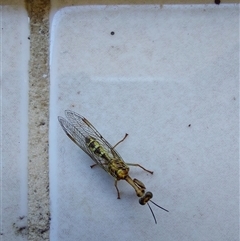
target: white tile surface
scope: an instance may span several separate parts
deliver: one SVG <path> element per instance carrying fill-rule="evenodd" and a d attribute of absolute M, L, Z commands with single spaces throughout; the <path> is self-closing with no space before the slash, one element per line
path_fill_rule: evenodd
<path fill-rule="evenodd" d="M 51 78 L 50 143 L 51 236 L 51 240 L 158 240 L 231 241 L 238 240 L 238 92 L 239 64 L 239 10 L 237 5 L 196 5 L 146 6 L 88 6 L 64 8 L 57 12 L 53 19 L 51 37 Z M 154 195 L 153 201 L 170 210 L 169 214 L 153 206 L 158 223 L 156 226 L 147 206 L 140 206 L 133 190 L 126 182 L 120 181 L 121 200 L 117 200 L 114 179 L 101 169 L 88 167 L 93 163 L 63 132 L 57 120 L 58 115 L 64 116 L 64 109 L 70 109 L 84 115 L 101 133 L 110 143 L 115 144 L 126 132 L 130 135 L 117 149 L 126 162 L 138 163 L 155 172 L 153 176 L 137 168 L 131 168 L 130 176 L 141 180 Z"/>
<path fill-rule="evenodd" d="M 1 23 L 1 152 L 1 161 L 0 159 L 1 170 L 0 174 L 1 178 L 1 212 L 0 216 L 1 226 L 1 240 L 27 240 L 27 150 L 27 139 L 28 131 L 27 127 L 28 101 L 28 71 L 29 49 L 29 42 L 28 38 L 29 34 L 27 14 L 23 4 L 19 1 L 18 6 L 10 5 L 12 6 L 5 5 L 0 7 Z"/>

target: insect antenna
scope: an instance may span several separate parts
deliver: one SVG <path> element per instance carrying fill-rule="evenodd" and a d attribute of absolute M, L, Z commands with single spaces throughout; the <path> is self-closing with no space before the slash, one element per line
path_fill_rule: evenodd
<path fill-rule="evenodd" d="M 162 209 L 167 212 L 170 212 L 166 209 L 165 209 L 157 204 L 151 200 L 148 200 L 156 206 Z"/>
<path fill-rule="evenodd" d="M 139 203 L 142 205 L 145 205 L 147 203 L 148 206 L 152 214 L 156 224 L 157 224 L 157 222 L 154 214 L 151 207 L 148 202 L 149 201 L 155 205 L 156 206 L 162 209 L 167 212 L 170 212 L 166 209 L 165 209 L 157 204 L 151 200 L 150 200 L 153 196 L 154 195 L 150 192 L 146 192 L 144 196 L 139 199 Z"/>
<path fill-rule="evenodd" d="M 152 214 L 155 221 L 155 224 L 157 224 L 157 221 L 155 216 L 153 212 L 151 207 L 147 201 L 147 204 Z"/>

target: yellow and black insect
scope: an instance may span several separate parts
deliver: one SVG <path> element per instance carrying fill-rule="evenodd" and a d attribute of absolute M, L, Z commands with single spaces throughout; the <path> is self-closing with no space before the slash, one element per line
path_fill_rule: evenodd
<path fill-rule="evenodd" d="M 151 200 L 150 200 L 154 195 L 150 192 L 145 192 L 146 187 L 142 182 L 137 179 L 132 179 L 129 175 L 129 166 L 136 166 L 141 168 L 147 172 L 153 174 L 153 172 L 146 169 L 139 164 L 125 163 L 121 157 L 115 149 L 118 144 L 124 141 L 128 134 L 125 134 L 125 137 L 113 146 L 109 144 L 95 128 L 87 119 L 80 115 L 70 110 L 66 110 L 65 114 L 68 120 L 64 119 L 65 118 L 59 116 L 58 119 L 63 129 L 69 138 L 83 150 L 87 154 L 92 158 L 95 163 L 91 168 L 98 165 L 101 167 L 115 179 L 115 185 L 117 192 L 117 198 L 120 199 L 120 193 L 116 183 L 120 180 L 125 180 L 133 187 L 135 191 L 137 196 L 140 197 L 139 202 L 142 205 L 148 205 L 156 223 L 157 223 L 155 216 L 148 202 L 149 201 L 153 203 L 153 204 L 167 212 L 169 211 L 158 205 Z"/>

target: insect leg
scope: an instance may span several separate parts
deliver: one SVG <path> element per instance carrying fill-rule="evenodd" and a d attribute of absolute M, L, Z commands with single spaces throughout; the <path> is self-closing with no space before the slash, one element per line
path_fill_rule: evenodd
<path fill-rule="evenodd" d="M 120 193 L 118 188 L 117 185 L 118 180 L 116 178 L 115 180 L 115 184 L 114 184 L 116 188 L 118 196 L 117 194 L 117 198 L 120 199 Z"/>
<path fill-rule="evenodd" d="M 153 171 L 148 170 L 146 169 L 142 166 L 138 164 L 129 163 L 125 163 L 129 166 L 136 166 L 141 168 L 147 172 L 150 172 L 148 173 L 153 174 Z"/>
<path fill-rule="evenodd" d="M 94 164 L 90 166 L 92 168 L 98 165 L 99 164 Z"/>
<path fill-rule="evenodd" d="M 90 166 L 92 168 L 100 164 L 96 163 Z M 108 165 L 108 162 L 104 162 L 104 163 L 101 164 L 103 165 Z"/>
<path fill-rule="evenodd" d="M 123 139 L 122 139 L 113 146 L 112 149 L 113 149 L 119 144 L 125 140 L 128 135 L 127 133 L 126 133 Z"/>

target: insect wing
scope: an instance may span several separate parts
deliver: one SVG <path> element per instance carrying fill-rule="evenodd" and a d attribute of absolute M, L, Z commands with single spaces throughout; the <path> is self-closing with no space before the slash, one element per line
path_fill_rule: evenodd
<path fill-rule="evenodd" d="M 92 156 L 92 154 L 87 145 L 85 139 L 84 135 L 81 132 L 65 119 L 64 118 L 59 116 L 58 119 L 62 127 L 62 128 L 70 139 L 77 145 L 87 154 L 92 158 L 95 160 Z"/>
<path fill-rule="evenodd" d="M 117 151 L 115 151 L 110 143 L 107 142 L 103 137 L 89 121 L 85 118 L 77 113 L 74 112 L 69 110 L 66 110 L 65 113 L 66 116 L 73 126 L 77 129 L 81 130 L 81 132 L 85 134 L 82 134 L 87 137 L 90 136 L 96 139 L 99 143 L 106 151 L 109 155 L 111 158 L 116 157 L 119 159 L 123 160 Z"/>
<path fill-rule="evenodd" d="M 66 110 L 65 113 L 66 116 L 73 126 L 78 129 L 82 129 L 83 133 L 86 133 L 85 136 L 90 136 L 94 138 L 110 153 L 113 148 L 112 148 L 111 144 L 108 143 L 96 129 L 86 118 L 80 115 L 79 114 L 69 110 Z"/>
<path fill-rule="evenodd" d="M 76 144 L 107 172 L 106 160 L 98 156 L 93 152 L 91 151 L 86 143 L 86 137 L 90 137 L 95 138 L 108 154 L 110 158 L 116 157 L 120 158 L 119 154 L 115 151 L 114 151 L 112 147 L 101 135 L 87 119 L 80 115 L 76 113 L 66 109 L 65 114 L 69 121 L 61 117 L 57 117 L 63 129 L 69 138 Z"/>

